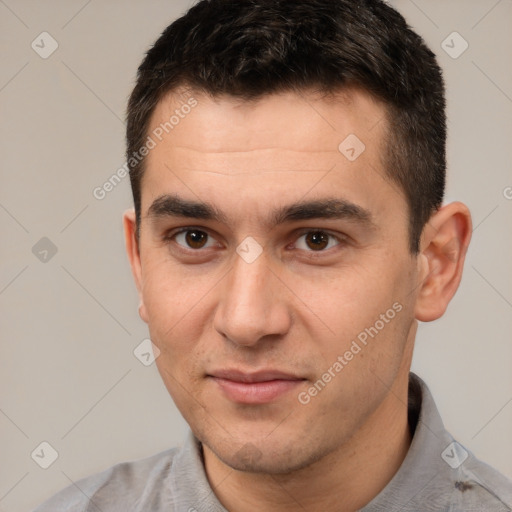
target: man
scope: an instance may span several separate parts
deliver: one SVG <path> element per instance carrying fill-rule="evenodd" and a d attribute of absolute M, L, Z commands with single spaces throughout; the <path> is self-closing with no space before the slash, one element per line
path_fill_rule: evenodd
<path fill-rule="evenodd" d="M 138 461 L 121 464 L 65 489 L 36 510 L 167 511 L 337 511 L 512 510 L 512 484 L 461 446 L 445 431 L 426 384 L 409 372 L 418 321 L 429 322 L 441 317 L 459 285 L 471 231 L 470 211 L 460 202 L 442 205 L 445 179 L 445 109 L 443 79 L 433 54 L 396 11 L 380 0 L 212 0 L 200 2 L 165 30 L 142 63 L 128 109 L 127 150 L 135 208 L 124 216 L 127 249 L 140 299 L 139 312 L 159 353 L 156 362 L 164 383 L 192 431 L 184 446 Z"/>

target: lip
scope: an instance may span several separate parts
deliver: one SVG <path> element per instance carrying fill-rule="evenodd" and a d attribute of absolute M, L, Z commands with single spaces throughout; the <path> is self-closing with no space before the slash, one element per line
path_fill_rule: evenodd
<path fill-rule="evenodd" d="M 251 404 L 262 404 L 271 402 L 295 388 L 306 379 L 288 373 L 276 370 L 264 370 L 256 372 L 244 372 L 237 370 L 219 370 L 208 375 L 220 388 L 227 398 L 236 403 Z"/>

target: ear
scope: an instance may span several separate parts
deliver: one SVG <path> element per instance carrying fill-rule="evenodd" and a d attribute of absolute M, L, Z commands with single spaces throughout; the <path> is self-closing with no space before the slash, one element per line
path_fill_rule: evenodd
<path fill-rule="evenodd" d="M 123 220 L 125 239 L 125 245 L 135 283 L 139 296 L 140 303 L 139 308 L 139 314 L 142 320 L 147 323 L 148 319 L 143 297 L 142 274 L 142 268 L 139 247 L 139 241 L 136 232 L 136 217 L 134 209 L 130 209 L 125 212 L 123 216 Z"/>
<path fill-rule="evenodd" d="M 467 207 L 458 201 L 441 207 L 430 219 L 423 231 L 420 247 L 420 280 L 415 309 L 416 319 L 426 322 L 435 320 L 442 316 L 460 284 L 466 252 L 470 242 L 472 230 L 471 216 Z"/>

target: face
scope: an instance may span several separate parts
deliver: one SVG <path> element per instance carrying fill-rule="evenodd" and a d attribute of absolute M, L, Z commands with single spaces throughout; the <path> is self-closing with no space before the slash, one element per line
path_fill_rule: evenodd
<path fill-rule="evenodd" d="M 148 153 L 142 187 L 142 214 L 137 256 L 132 261 L 141 299 L 140 315 L 149 325 L 151 340 L 162 351 L 155 362 L 166 386 L 193 432 L 217 458 L 235 469 L 280 473 L 302 468 L 345 445 L 359 430 L 385 416 L 391 388 L 409 372 L 410 352 L 407 348 L 413 336 L 415 290 L 418 279 L 418 261 L 409 252 L 407 203 L 402 192 L 385 177 L 383 156 L 386 140 L 385 108 L 361 90 L 348 90 L 328 99 L 311 93 L 279 93 L 251 103 L 225 97 L 214 99 L 198 94 L 193 97 L 194 107 L 184 109 L 175 94 L 167 95 L 156 108 L 149 132 L 157 144 Z M 178 110 L 181 114 L 167 134 L 161 127 Z"/>

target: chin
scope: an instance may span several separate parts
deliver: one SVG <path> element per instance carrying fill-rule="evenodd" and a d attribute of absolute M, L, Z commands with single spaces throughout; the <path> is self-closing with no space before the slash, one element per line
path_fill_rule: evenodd
<path fill-rule="evenodd" d="M 258 441 L 254 440 L 235 444 L 232 439 L 226 439 L 219 443 L 204 442 L 215 456 L 225 464 L 235 470 L 250 473 L 261 473 L 271 475 L 285 475 L 306 468 L 322 458 L 330 450 L 319 447 L 315 450 L 315 445 L 311 444 L 311 440 L 304 436 L 304 440 L 292 439 L 289 435 L 288 439 L 276 440 L 262 439 Z"/>

